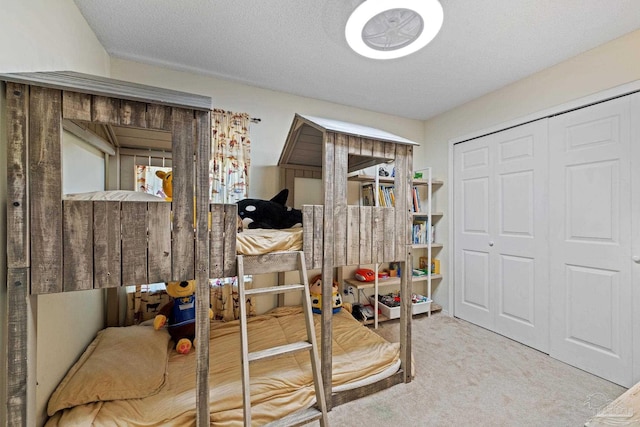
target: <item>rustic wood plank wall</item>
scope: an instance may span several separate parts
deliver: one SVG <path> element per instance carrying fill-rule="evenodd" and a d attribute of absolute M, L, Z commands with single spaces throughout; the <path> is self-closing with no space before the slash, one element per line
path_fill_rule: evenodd
<path fill-rule="evenodd" d="M 62 103 L 62 91 L 32 86 L 30 90 L 29 123 L 29 161 L 30 179 L 29 188 L 30 210 L 30 231 L 31 239 L 37 241 L 37 245 L 31 245 L 31 272 L 32 294 L 41 294 L 63 291 L 62 205 L 61 155 Z"/>
<path fill-rule="evenodd" d="M 173 171 L 173 240 L 172 263 L 172 280 L 190 280 L 195 278 L 194 215 L 194 168 L 193 161 L 195 145 L 195 135 L 194 114 L 193 110 L 173 108 L 172 118 L 173 122 L 172 141 Z"/>
<path fill-rule="evenodd" d="M 236 251 L 237 225 L 238 213 L 236 204 L 224 204 L 224 219 L 225 223 L 224 228 L 224 233 L 222 237 L 224 244 L 224 262 L 223 277 L 231 277 L 236 275 Z"/>
<path fill-rule="evenodd" d="M 121 286 L 121 242 L 120 233 L 121 227 L 120 202 L 114 201 L 97 201 L 93 203 L 94 243 L 93 249 L 94 269 L 94 288 L 111 288 Z"/>
<path fill-rule="evenodd" d="M 162 282 L 171 276 L 172 245 L 171 230 L 171 204 L 167 202 L 159 202 L 155 203 L 149 202 L 147 206 L 148 230 L 148 244 L 147 277 L 150 283 Z"/>
<path fill-rule="evenodd" d="M 88 290 L 94 288 L 93 251 L 93 203 L 80 201 L 70 201 L 63 202 L 63 291 Z"/>

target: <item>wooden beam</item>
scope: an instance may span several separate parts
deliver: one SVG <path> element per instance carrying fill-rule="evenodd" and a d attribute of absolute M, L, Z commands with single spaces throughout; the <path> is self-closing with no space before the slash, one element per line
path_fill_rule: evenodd
<path fill-rule="evenodd" d="M 27 86 L 19 84 L 7 83 L 6 87 L 7 135 L 7 230 L 11 230 L 7 237 L 7 264 L 8 268 L 29 267 L 30 263 L 29 257 L 30 247 L 28 192 L 28 185 L 29 171 L 27 155 L 28 151 L 28 132 L 29 94 Z"/>
<path fill-rule="evenodd" d="M 7 426 L 26 426 L 27 422 L 28 354 L 28 316 L 29 268 L 9 268 L 7 274 L 7 297 L 8 317 L 7 340 L 7 365 L 6 400 Z"/>
<path fill-rule="evenodd" d="M 93 147 L 106 154 L 113 156 L 115 155 L 115 148 L 107 141 L 89 130 L 84 128 L 69 120 L 63 120 L 63 129 L 69 132 L 83 140 Z"/>
<path fill-rule="evenodd" d="M 37 294 L 59 292 L 63 291 L 62 268 L 62 190 L 61 167 L 61 91 L 32 86 L 30 90 L 30 106 L 29 133 L 30 149 L 29 154 L 30 176 L 29 194 L 30 200 L 30 217 L 31 239 L 37 241 L 38 245 L 31 245 L 31 263 L 34 267 L 31 272 L 32 293 Z"/>

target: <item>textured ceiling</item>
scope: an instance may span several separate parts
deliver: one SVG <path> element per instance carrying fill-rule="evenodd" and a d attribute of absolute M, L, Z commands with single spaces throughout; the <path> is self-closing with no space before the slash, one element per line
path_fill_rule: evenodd
<path fill-rule="evenodd" d="M 421 51 L 404 58 L 382 61 L 363 58 L 349 49 L 344 36 L 344 27 L 350 13 L 362 1 L 356 0 L 74 0 L 109 54 L 115 57 L 149 63 L 233 80 L 251 85 L 414 119 L 426 119 L 628 33 L 640 27 L 640 0 L 440 0 L 444 10 L 444 25 L 435 40 Z"/>

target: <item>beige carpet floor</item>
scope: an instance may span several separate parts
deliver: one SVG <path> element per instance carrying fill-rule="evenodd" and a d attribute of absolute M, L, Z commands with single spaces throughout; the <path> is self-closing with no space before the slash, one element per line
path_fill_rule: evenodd
<path fill-rule="evenodd" d="M 333 408 L 329 415 L 330 426 L 386 427 L 391 426 L 580 426 L 594 414 L 598 407 L 614 399 L 624 392 L 624 388 L 556 360 L 543 353 L 467 322 L 440 314 L 429 316 L 416 316 L 413 321 L 413 348 L 416 376 L 411 383 L 398 385 L 358 400 Z M 390 341 L 398 341 L 398 320 L 380 324 L 378 332 Z"/>

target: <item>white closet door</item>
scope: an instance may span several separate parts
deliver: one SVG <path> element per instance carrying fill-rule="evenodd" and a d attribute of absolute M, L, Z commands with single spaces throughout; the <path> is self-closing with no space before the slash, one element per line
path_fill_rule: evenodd
<path fill-rule="evenodd" d="M 631 225 L 631 164 L 640 165 L 635 159 L 631 159 L 630 140 L 630 96 L 620 98 L 550 118 L 550 270 L 552 295 L 551 302 L 551 329 L 550 356 L 627 387 L 632 383 L 632 336 Z"/>
<path fill-rule="evenodd" d="M 545 352 L 549 342 L 548 307 L 547 170 L 547 121 L 541 120 L 454 146 L 455 301 L 455 315 Z"/>

